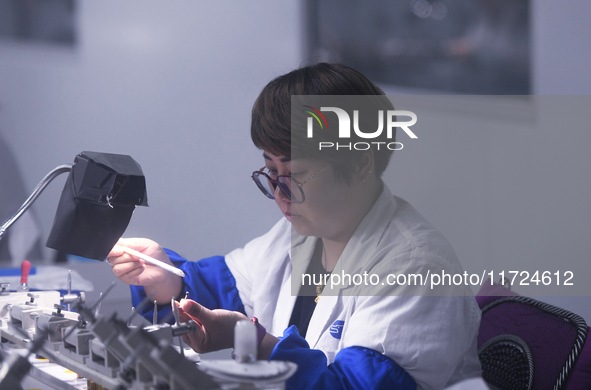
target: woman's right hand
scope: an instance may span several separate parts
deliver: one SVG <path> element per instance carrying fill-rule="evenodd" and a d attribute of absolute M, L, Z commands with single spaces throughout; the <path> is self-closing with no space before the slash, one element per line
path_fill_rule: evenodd
<path fill-rule="evenodd" d="M 171 298 L 179 296 L 182 285 L 182 281 L 181 277 L 165 270 L 159 267 L 148 263 L 135 256 L 129 254 L 124 251 L 124 247 L 128 247 L 171 265 L 172 263 L 167 255 L 159 244 L 147 238 L 121 238 L 107 256 L 107 261 L 111 265 L 113 274 L 126 284 L 144 286 L 146 293 L 152 300 L 156 300 L 160 304 L 170 303 Z"/>

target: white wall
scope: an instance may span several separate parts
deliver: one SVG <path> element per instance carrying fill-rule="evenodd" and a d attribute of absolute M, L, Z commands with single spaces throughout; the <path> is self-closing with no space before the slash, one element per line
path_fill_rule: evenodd
<path fill-rule="evenodd" d="M 249 135 L 249 118 L 251 105 L 260 90 L 270 79 L 299 65 L 302 54 L 299 36 L 301 32 L 300 4 L 296 1 L 259 1 L 246 3 L 227 1 L 171 1 L 164 6 L 158 1 L 83 1 L 79 3 L 79 45 L 73 50 L 0 43 L 0 131 L 18 153 L 23 172 L 30 189 L 51 167 L 72 161 L 75 155 L 84 150 L 129 154 L 141 164 L 147 179 L 149 208 L 137 208 L 127 234 L 153 237 L 166 245 L 193 256 L 224 253 L 264 230 L 279 215 L 256 189 L 248 175 L 263 164 L 260 154 L 252 145 Z M 64 179 L 49 188 L 36 206 L 46 232 L 50 229 L 56 203 L 63 184 Z"/>
<path fill-rule="evenodd" d="M 226 252 L 265 230 L 279 215 L 272 203 L 259 194 L 248 175 L 262 164 L 259 152 L 252 146 L 248 135 L 250 106 L 263 85 L 272 78 L 301 65 L 303 35 L 302 1 L 170 1 L 165 4 L 156 0 L 128 1 L 80 1 L 78 17 L 79 45 L 73 50 L 0 42 L 0 133 L 16 150 L 29 189 L 51 168 L 72 160 L 79 151 L 90 150 L 129 154 L 141 164 L 147 177 L 149 208 L 137 208 L 126 235 L 148 236 L 193 258 Z M 567 141 L 559 129 L 552 136 L 562 147 L 541 138 L 533 144 L 524 136 L 510 150 L 491 143 L 491 133 L 472 132 L 432 138 L 416 147 L 415 152 L 396 155 L 386 180 L 393 190 L 407 198 L 450 238 L 462 259 L 481 258 L 492 261 L 498 256 L 548 256 L 554 262 L 556 255 L 589 257 L 584 237 L 590 233 L 580 193 L 589 194 L 589 185 L 579 184 L 572 189 L 564 175 L 565 170 L 585 171 L 589 161 L 584 145 L 591 144 L 591 133 L 579 131 Z M 591 26 L 585 19 L 591 12 L 591 3 L 585 0 L 567 1 L 533 0 L 532 15 L 533 27 L 534 89 L 537 94 L 589 94 L 591 54 L 586 37 L 591 36 Z M 565 199 L 559 203 L 569 217 L 579 215 L 568 228 L 583 233 L 554 242 L 556 229 L 540 227 L 541 217 L 531 223 L 532 234 L 511 233 L 505 221 L 497 216 L 500 209 L 514 216 L 521 208 L 508 197 L 509 188 L 520 188 L 519 202 L 526 204 L 533 193 L 548 190 L 543 199 Z M 49 187 L 35 207 L 48 234 L 63 179 Z M 562 245 L 548 251 L 538 250 L 535 232 L 543 233 L 538 239 Z M 578 300 L 573 307 L 591 322 L 590 305 Z M 538 175 L 533 186 L 519 176 L 519 172 Z M 512 172 L 511 168 L 527 162 L 528 168 Z M 527 212 L 536 213 L 541 209 L 528 205 Z M 575 190 L 579 192 L 574 203 L 570 201 Z"/>

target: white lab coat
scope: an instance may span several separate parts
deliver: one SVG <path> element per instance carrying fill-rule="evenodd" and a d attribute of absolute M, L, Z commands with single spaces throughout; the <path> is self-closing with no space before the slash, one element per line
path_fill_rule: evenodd
<path fill-rule="evenodd" d="M 476 340 L 481 312 L 472 296 L 417 296 L 416 290 L 378 286 L 378 290 L 363 290 L 351 285 L 325 289 L 311 318 L 306 338 L 311 348 L 323 350 L 330 364 L 341 349 L 353 346 L 361 346 L 375 350 L 391 358 L 414 378 L 419 388 L 440 389 L 459 380 L 480 375 L 480 366 L 476 351 Z M 405 201 L 392 195 L 386 187 L 349 241 L 333 273 L 341 271 L 351 274 L 367 272 L 385 278 L 387 274 L 439 272 L 444 271 L 451 274 L 463 272 L 455 254 L 446 240 Z M 316 238 L 300 236 L 292 230 L 288 221 L 282 218 L 268 233 L 253 240 L 244 247 L 226 255 L 226 263 L 233 275 L 247 315 L 256 316 L 271 334 L 279 337 L 288 326 L 297 295 L 298 275 L 305 271 L 312 254 Z M 292 294 L 292 274 L 297 285 Z M 447 290 L 443 294 L 457 295 L 457 291 Z"/>

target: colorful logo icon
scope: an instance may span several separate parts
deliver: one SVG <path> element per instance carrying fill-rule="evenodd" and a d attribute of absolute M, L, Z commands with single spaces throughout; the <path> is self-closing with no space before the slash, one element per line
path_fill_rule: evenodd
<path fill-rule="evenodd" d="M 321 129 L 328 128 L 328 123 L 325 116 L 324 115 L 320 110 L 314 107 L 308 105 L 304 105 L 308 110 L 305 112 L 312 116 L 316 120 L 319 125 Z"/>

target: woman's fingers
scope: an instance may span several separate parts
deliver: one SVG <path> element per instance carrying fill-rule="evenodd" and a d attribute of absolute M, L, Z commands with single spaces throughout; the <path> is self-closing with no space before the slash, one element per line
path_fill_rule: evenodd
<path fill-rule="evenodd" d="M 207 352 L 208 350 L 208 345 L 207 341 L 208 337 L 207 329 L 199 317 L 205 311 L 210 311 L 192 300 L 182 299 L 179 305 L 179 317 L 180 321 L 184 322 L 191 320 L 195 322 L 197 326 L 195 330 L 184 335 L 183 340 L 195 350 L 200 353 Z"/>
<path fill-rule="evenodd" d="M 139 279 L 140 275 L 144 272 L 144 265 L 138 262 L 123 262 L 125 263 L 112 264 L 112 270 L 113 274 L 122 281 L 127 284 L 136 285 L 141 285 L 142 283 Z"/>
<path fill-rule="evenodd" d="M 234 329 L 236 322 L 246 318 L 245 315 L 239 312 L 220 309 L 210 310 L 196 302 L 188 299 L 181 299 L 179 306 L 179 313 L 183 313 L 184 317 L 195 321 L 199 326 L 201 333 L 195 333 L 191 335 L 190 340 L 195 344 L 190 345 L 198 351 L 212 351 L 232 347 L 234 342 Z"/>

